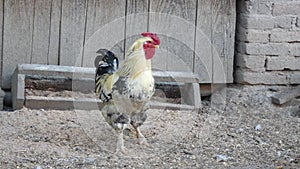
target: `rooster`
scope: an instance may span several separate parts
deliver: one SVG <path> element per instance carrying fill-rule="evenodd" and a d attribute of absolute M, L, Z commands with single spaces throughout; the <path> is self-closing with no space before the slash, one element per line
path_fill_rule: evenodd
<path fill-rule="evenodd" d="M 155 49 L 159 47 L 160 41 L 159 37 L 155 33 L 146 32 L 142 33 L 142 37 L 135 41 L 125 54 L 125 59 L 121 67 L 119 69 L 119 62 L 114 53 L 105 49 L 101 49 L 97 51 L 98 55 L 95 60 L 96 71 L 95 82 L 95 91 L 98 98 L 105 104 L 101 110 L 103 116 L 108 123 L 116 130 L 118 135 L 117 148 L 116 152 L 126 153 L 126 149 L 124 145 L 123 133 L 125 129 L 129 128 L 131 125 L 135 132 L 138 140 L 140 144 L 147 144 L 146 138 L 144 137 L 139 128 L 143 124 L 147 117 L 145 112 L 149 107 L 149 102 L 154 92 L 154 79 L 152 75 L 151 60 L 155 53 Z"/>

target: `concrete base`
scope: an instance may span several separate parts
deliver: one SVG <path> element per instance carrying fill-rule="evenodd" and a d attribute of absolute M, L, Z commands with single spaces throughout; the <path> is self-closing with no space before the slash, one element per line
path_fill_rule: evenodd
<path fill-rule="evenodd" d="M 4 99 L 5 93 L 4 91 L 0 89 L 0 110 L 3 110 L 4 105 L 3 107 L 4 103 Z"/>

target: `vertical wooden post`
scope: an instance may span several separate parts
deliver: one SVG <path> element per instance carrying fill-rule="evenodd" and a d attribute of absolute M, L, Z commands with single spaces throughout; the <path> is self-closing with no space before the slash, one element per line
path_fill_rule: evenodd
<path fill-rule="evenodd" d="M 34 2 L 34 0 L 5 0 L 4 8 L 4 24 L 3 47 L 3 66 L 2 87 L 7 89 L 11 89 L 11 77 L 14 70 L 17 64 L 22 63 L 30 63 L 31 56 L 32 52 L 31 48 L 32 44 L 33 28 Z"/>

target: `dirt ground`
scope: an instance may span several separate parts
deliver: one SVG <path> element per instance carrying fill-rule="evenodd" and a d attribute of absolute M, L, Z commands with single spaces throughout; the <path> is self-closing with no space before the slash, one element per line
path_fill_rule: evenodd
<path fill-rule="evenodd" d="M 0 168 L 33 168 L 37 169 L 52 168 L 235 168 L 239 169 L 268 168 L 300 168 L 300 117 L 299 112 L 300 108 L 297 103 L 291 103 L 281 106 L 272 105 L 270 97 L 276 92 L 286 87 L 272 86 L 229 86 L 222 92 L 226 92 L 226 104 L 224 109 L 218 109 L 211 105 L 209 99 L 202 101 L 203 106 L 200 111 L 147 110 L 148 118 L 141 130 L 148 140 L 149 146 L 139 145 L 131 132 L 127 132 L 125 139 L 125 145 L 128 149 L 128 154 L 113 156 L 116 145 L 116 134 L 104 121 L 99 111 L 85 111 L 79 110 L 69 111 L 47 110 L 33 110 L 25 108 L 17 111 L 0 111 Z"/>

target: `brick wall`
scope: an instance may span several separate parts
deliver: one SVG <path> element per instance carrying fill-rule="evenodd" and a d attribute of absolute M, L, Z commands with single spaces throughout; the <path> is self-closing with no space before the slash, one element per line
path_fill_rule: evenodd
<path fill-rule="evenodd" d="M 237 31 L 236 38 L 235 61 L 235 80 L 237 83 L 256 84 L 300 84 L 300 0 L 237 0 Z"/>

